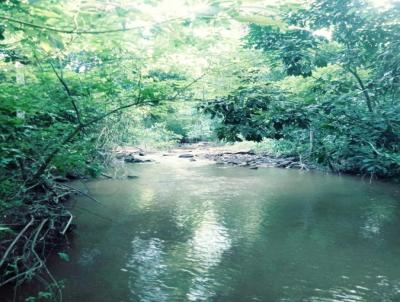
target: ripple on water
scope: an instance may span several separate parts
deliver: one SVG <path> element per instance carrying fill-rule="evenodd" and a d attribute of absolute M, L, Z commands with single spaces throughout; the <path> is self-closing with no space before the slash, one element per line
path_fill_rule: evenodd
<path fill-rule="evenodd" d="M 164 246 L 163 241 L 157 238 L 143 239 L 135 237 L 132 242 L 132 250 L 126 266 L 131 273 L 129 277 L 129 287 L 133 296 L 131 301 L 136 301 L 137 298 L 144 302 L 157 301 L 161 302 L 168 301 L 168 295 L 165 289 L 165 286 L 162 281 L 162 276 L 166 268 L 163 259 L 164 252 L 163 251 Z"/>

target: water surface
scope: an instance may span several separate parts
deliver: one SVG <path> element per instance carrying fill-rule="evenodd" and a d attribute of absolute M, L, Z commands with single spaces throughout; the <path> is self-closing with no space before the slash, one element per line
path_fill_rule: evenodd
<path fill-rule="evenodd" d="M 159 302 L 170 301 L 218 301 L 222 302 L 277 301 L 400 301 L 400 195 L 398 186 L 376 182 L 371 184 L 358 178 L 333 176 L 320 173 L 271 168 L 252 170 L 241 167 L 229 167 L 190 161 L 186 159 L 175 159 L 156 164 L 128 165 L 128 173 L 140 177 L 136 179 L 90 181 L 79 186 L 101 201 L 101 206 L 83 197 L 77 199 L 75 211 L 78 227 L 68 263 L 58 263 L 52 268 L 57 278 L 65 280 L 64 302 L 84 301 L 108 302 L 117 301 Z"/>

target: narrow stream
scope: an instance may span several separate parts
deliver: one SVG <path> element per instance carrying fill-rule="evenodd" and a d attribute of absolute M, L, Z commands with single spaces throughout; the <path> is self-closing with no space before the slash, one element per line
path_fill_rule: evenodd
<path fill-rule="evenodd" d="M 242 302 L 257 301 L 400 301 L 400 189 L 397 185 L 375 182 L 371 184 L 358 178 L 327 175 L 322 173 L 272 168 L 253 170 L 247 168 L 222 166 L 174 158 L 155 164 L 142 164 L 126 165 L 127 172 L 138 179 L 98 180 L 76 184 L 102 202 L 97 204 L 84 197 L 76 199 L 75 215 L 78 226 L 72 249 L 68 251 L 71 261 L 53 263 L 51 269 L 57 278 L 65 280 L 64 302 L 88 301 L 104 302 L 117 301 L 153 302 L 198 301 Z"/>

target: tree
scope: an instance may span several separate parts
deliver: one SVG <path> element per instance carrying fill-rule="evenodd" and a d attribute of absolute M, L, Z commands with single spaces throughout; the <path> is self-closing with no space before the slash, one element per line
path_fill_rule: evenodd
<path fill-rule="evenodd" d="M 278 139 L 278 145 L 288 146 L 286 152 L 329 167 L 333 170 L 384 176 L 393 176 L 399 173 L 399 160 L 397 153 L 400 148 L 399 139 L 399 90 L 398 55 L 394 48 L 398 46 L 400 17 L 398 5 L 389 11 L 375 9 L 365 2 L 356 0 L 331 1 L 317 0 L 303 6 L 294 5 L 284 6 L 277 10 L 279 22 L 271 24 L 250 24 L 246 42 L 247 47 L 262 50 L 269 61 L 270 70 L 256 85 L 244 83 L 245 87 L 232 92 L 228 97 L 211 101 L 204 110 L 221 119 L 220 137 L 230 140 L 237 140 L 239 133 L 245 138 L 259 141 L 263 138 Z M 255 98 L 261 103 L 256 111 L 251 111 L 253 107 L 246 100 Z M 251 125 L 250 129 L 259 133 L 257 137 L 246 135 L 244 125 Z M 318 36 L 324 32 L 326 37 Z M 266 86 L 270 89 L 259 89 Z"/>

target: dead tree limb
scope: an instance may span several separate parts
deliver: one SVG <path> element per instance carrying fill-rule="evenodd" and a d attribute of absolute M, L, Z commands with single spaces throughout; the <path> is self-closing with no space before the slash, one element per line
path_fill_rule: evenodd
<path fill-rule="evenodd" d="M 28 229 L 33 223 L 35 219 L 32 216 L 31 219 L 27 224 L 16 237 L 13 241 L 9 246 L 5 252 L 0 262 L 0 267 L 4 264 L 9 254 L 12 250 L 15 245 L 19 240 L 22 236 Z"/>

